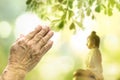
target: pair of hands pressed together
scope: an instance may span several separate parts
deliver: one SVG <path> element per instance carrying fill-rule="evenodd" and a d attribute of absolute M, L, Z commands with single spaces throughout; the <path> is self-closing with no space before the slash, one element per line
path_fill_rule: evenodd
<path fill-rule="evenodd" d="M 42 26 L 38 26 L 35 30 L 31 32 L 27 35 L 26 36 L 22 36 L 18 39 L 16 41 L 11 47 L 10 52 L 9 61 L 8 59 L 8 64 L 1 76 L 0 80 L 23 80 L 27 72 L 31 71 L 37 64 L 45 53 L 51 48 L 53 43 L 50 39 L 53 35 L 53 33 L 50 29 L 49 27 L 45 27 L 43 28 Z"/>

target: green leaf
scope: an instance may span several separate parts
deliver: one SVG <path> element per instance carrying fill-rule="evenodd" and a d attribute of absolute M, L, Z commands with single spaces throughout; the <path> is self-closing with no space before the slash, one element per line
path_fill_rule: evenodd
<path fill-rule="evenodd" d="M 88 2 L 90 6 L 92 6 L 95 0 L 89 0 Z"/>
<path fill-rule="evenodd" d="M 27 0 L 26 3 L 28 5 L 33 1 L 31 0 Z"/>
<path fill-rule="evenodd" d="M 75 21 L 75 22 L 79 27 L 83 29 L 83 22 L 81 22 Z"/>
<path fill-rule="evenodd" d="M 93 21 L 95 18 L 95 16 L 93 14 L 92 17 Z"/>
<path fill-rule="evenodd" d="M 64 24 L 65 24 L 63 20 L 54 20 L 51 24 L 51 26 L 52 30 L 59 31 L 64 28 Z"/>
<path fill-rule="evenodd" d="M 84 12 L 82 10 L 81 14 L 81 18 L 84 18 L 85 16 Z"/>
<path fill-rule="evenodd" d="M 52 20 L 52 23 L 55 23 L 60 21 L 60 19 L 56 19 Z M 50 20 L 50 19 L 49 18 L 49 20 Z"/>
<path fill-rule="evenodd" d="M 120 12 L 120 4 L 118 2 L 116 5 L 116 7 Z"/>
<path fill-rule="evenodd" d="M 115 0 L 109 0 L 110 6 L 113 7 L 114 7 L 115 4 Z"/>
<path fill-rule="evenodd" d="M 90 16 L 91 13 L 91 9 L 89 8 L 87 8 L 87 12 L 86 15 L 89 16 Z"/>
<path fill-rule="evenodd" d="M 58 25 L 58 29 L 63 29 L 64 25 L 64 21 L 61 21 Z"/>
<path fill-rule="evenodd" d="M 101 4 L 101 8 L 106 9 L 106 6 L 103 4 Z"/>
<path fill-rule="evenodd" d="M 62 3 L 64 1 L 62 0 L 58 0 L 58 2 Z"/>
<path fill-rule="evenodd" d="M 70 19 L 74 14 L 75 13 L 71 10 L 69 10 L 68 13 L 68 19 Z"/>
<path fill-rule="evenodd" d="M 73 1 L 75 0 L 68 0 L 68 7 L 72 9 L 73 5 Z"/>
<path fill-rule="evenodd" d="M 75 29 L 75 25 L 72 21 L 72 23 L 69 28 L 71 30 Z"/>
<path fill-rule="evenodd" d="M 65 12 L 61 17 L 62 20 L 65 21 L 66 17 L 67 14 Z"/>
<path fill-rule="evenodd" d="M 108 16 L 112 16 L 113 13 L 111 8 L 109 8 L 108 11 Z"/>
<path fill-rule="evenodd" d="M 52 6 L 52 10 L 54 13 L 57 9 L 58 10 L 62 11 L 63 9 L 62 5 L 60 4 L 56 4 Z"/>
<path fill-rule="evenodd" d="M 78 4 L 77 7 L 80 8 L 82 7 L 83 1 L 82 0 L 78 0 Z"/>
<path fill-rule="evenodd" d="M 99 13 L 101 10 L 101 6 L 99 4 L 95 9 L 95 11 Z"/>
<path fill-rule="evenodd" d="M 51 20 L 51 25 L 50 25 L 52 29 L 52 30 L 59 31 L 61 27 L 62 26 L 63 27 L 61 24 L 64 24 L 62 23 L 63 21 L 63 20 L 59 18 L 58 18 Z"/>

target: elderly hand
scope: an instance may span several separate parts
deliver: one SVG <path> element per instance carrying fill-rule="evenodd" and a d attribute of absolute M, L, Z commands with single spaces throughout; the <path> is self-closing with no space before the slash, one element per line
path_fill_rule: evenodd
<path fill-rule="evenodd" d="M 53 33 L 49 28 L 49 27 L 42 28 L 40 25 L 39 27 L 38 27 L 33 31 L 27 35 L 20 38 L 13 44 L 11 48 L 9 61 L 9 65 L 13 65 L 14 66 L 22 69 L 26 71 L 29 71 L 35 67 L 35 66 L 46 52 L 51 48 L 53 42 L 49 40 L 53 35 Z"/>
<path fill-rule="evenodd" d="M 45 53 L 50 49 L 53 43 L 50 39 L 53 35 L 53 33 L 50 29 L 49 27 L 42 28 L 41 26 L 38 26 L 35 30 L 31 32 L 28 34 L 29 35 L 23 36 L 16 41 L 12 46 L 10 50 L 10 54 L 8 64 L 2 76 L 3 79 L 4 77 L 4 80 L 22 80 L 27 72 L 31 71 L 37 64 Z M 14 76 L 17 75 L 17 77 Z M 20 74 L 20 79 L 19 77 Z"/>

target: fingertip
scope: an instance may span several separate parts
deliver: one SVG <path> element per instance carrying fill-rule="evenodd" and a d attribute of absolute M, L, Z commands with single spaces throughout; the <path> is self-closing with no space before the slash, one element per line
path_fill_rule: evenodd
<path fill-rule="evenodd" d="M 49 33 L 51 36 L 51 38 L 54 34 L 54 32 L 53 31 L 49 31 Z"/>
<path fill-rule="evenodd" d="M 41 30 L 43 28 L 41 27 L 43 26 L 39 25 L 34 29 L 37 30 Z"/>
<path fill-rule="evenodd" d="M 47 26 L 44 28 L 47 28 L 48 31 L 51 29 Z"/>
<path fill-rule="evenodd" d="M 20 34 L 19 36 L 20 38 L 26 36 L 24 34 Z"/>
<path fill-rule="evenodd" d="M 52 45 L 53 45 L 53 41 L 51 40 L 49 40 L 49 44 Z"/>
<path fill-rule="evenodd" d="M 52 32 L 51 30 L 52 34 L 53 36 L 54 34 L 53 30 Z"/>

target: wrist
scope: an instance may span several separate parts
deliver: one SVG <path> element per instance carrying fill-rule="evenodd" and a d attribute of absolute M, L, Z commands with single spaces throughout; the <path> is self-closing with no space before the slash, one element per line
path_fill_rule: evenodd
<path fill-rule="evenodd" d="M 18 65 L 11 66 L 13 65 L 7 65 L 7 66 L 2 74 L 1 78 L 2 76 L 2 80 L 23 80 L 24 79 L 27 72 L 23 69 L 19 67 L 16 66 Z"/>

